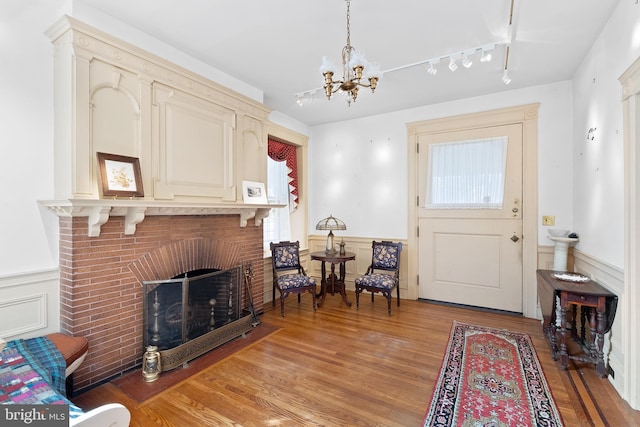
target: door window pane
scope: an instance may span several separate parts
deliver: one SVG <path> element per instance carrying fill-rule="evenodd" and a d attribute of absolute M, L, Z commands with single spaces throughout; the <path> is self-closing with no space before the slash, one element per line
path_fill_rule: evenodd
<path fill-rule="evenodd" d="M 433 144 L 429 145 L 429 159 L 430 159 L 425 207 L 429 209 L 501 209 L 503 205 L 507 147 L 508 137 L 489 138 Z"/>

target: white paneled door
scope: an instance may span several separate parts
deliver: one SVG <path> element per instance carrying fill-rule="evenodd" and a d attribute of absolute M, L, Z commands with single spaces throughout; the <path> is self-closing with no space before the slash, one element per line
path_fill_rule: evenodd
<path fill-rule="evenodd" d="M 522 313 L 522 188 L 523 140 L 521 123 L 497 126 L 420 135 L 418 139 L 418 209 L 419 243 L 418 247 L 419 293 L 420 298 Z M 489 152 L 472 148 L 489 144 Z M 498 166 L 487 165 L 497 159 Z"/>

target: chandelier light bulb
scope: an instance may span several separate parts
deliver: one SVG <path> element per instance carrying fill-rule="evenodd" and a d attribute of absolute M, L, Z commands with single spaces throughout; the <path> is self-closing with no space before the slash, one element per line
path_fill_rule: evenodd
<path fill-rule="evenodd" d="M 351 56 L 351 58 L 349 62 L 349 67 L 352 69 L 359 67 L 366 68 L 368 64 L 363 52 L 358 50 L 355 50 Z"/>
<path fill-rule="evenodd" d="M 324 75 L 324 74 L 328 72 L 332 72 L 335 76 L 338 70 L 335 64 L 335 62 L 332 57 L 327 56 L 323 56 L 322 63 L 319 69 L 320 73 Z"/>
<path fill-rule="evenodd" d="M 371 89 L 372 93 L 374 92 L 380 79 L 382 79 L 383 73 L 381 69 L 380 64 L 373 62 L 369 64 L 369 65 L 366 71 L 366 76 L 369 82 L 369 86 Z"/>

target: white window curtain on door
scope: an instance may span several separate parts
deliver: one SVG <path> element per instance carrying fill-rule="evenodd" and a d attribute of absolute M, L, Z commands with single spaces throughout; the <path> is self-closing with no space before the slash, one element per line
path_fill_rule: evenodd
<path fill-rule="evenodd" d="M 270 251 L 269 246 L 270 242 L 277 242 L 287 240 L 291 240 L 290 211 L 291 201 L 292 196 L 289 184 L 290 178 L 288 175 L 291 170 L 287 166 L 285 161 L 276 161 L 268 157 L 268 186 L 267 193 L 269 204 L 284 204 L 285 206 L 281 208 L 272 208 L 267 218 L 263 219 L 263 239 L 265 252 Z"/>
<path fill-rule="evenodd" d="M 502 137 L 450 142 L 429 145 L 429 157 L 430 161 L 427 186 L 426 203 L 425 208 L 430 209 L 501 209 L 503 205 L 506 158 L 508 137 Z"/>

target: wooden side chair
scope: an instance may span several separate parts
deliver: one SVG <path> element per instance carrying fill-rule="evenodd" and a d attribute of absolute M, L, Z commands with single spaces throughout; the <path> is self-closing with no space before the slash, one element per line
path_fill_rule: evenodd
<path fill-rule="evenodd" d="M 402 242 L 395 243 L 388 241 L 382 241 L 380 242 L 372 241 L 372 261 L 365 274 L 355 279 L 355 285 L 356 307 L 359 308 L 359 294 L 364 290 L 371 292 L 371 300 L 374 301 L 374 294 L 379 292 L 387 299 L 388 305 L 388 312 L 391 316 L 391 304 L 392 292 L 394 288 L 397 290 L 397 305 L 400 306 L 399 274 L 400 262 L 400 255 L 402 248 Z"/>
<path fill-rule="evenodd" d="M 299 241 L 293 242 L 283 241 L 276 243 L 270 243 L 270 247 L 272 254 L 273 292 L 273 298 L 272 303 L 275 308 L 275 290 L 278 289 L 280 294 L 281 313 L 284 318 L 284 300 L 290 294 L 297 294 L 299 304 L 301 298 L 301 294 L 307 292 L 311 293 L 313 304 L 313 310 L 316 311 L 316 282 L 315 278 L 307 276 L 300 262 L 299 253 Z"/>

